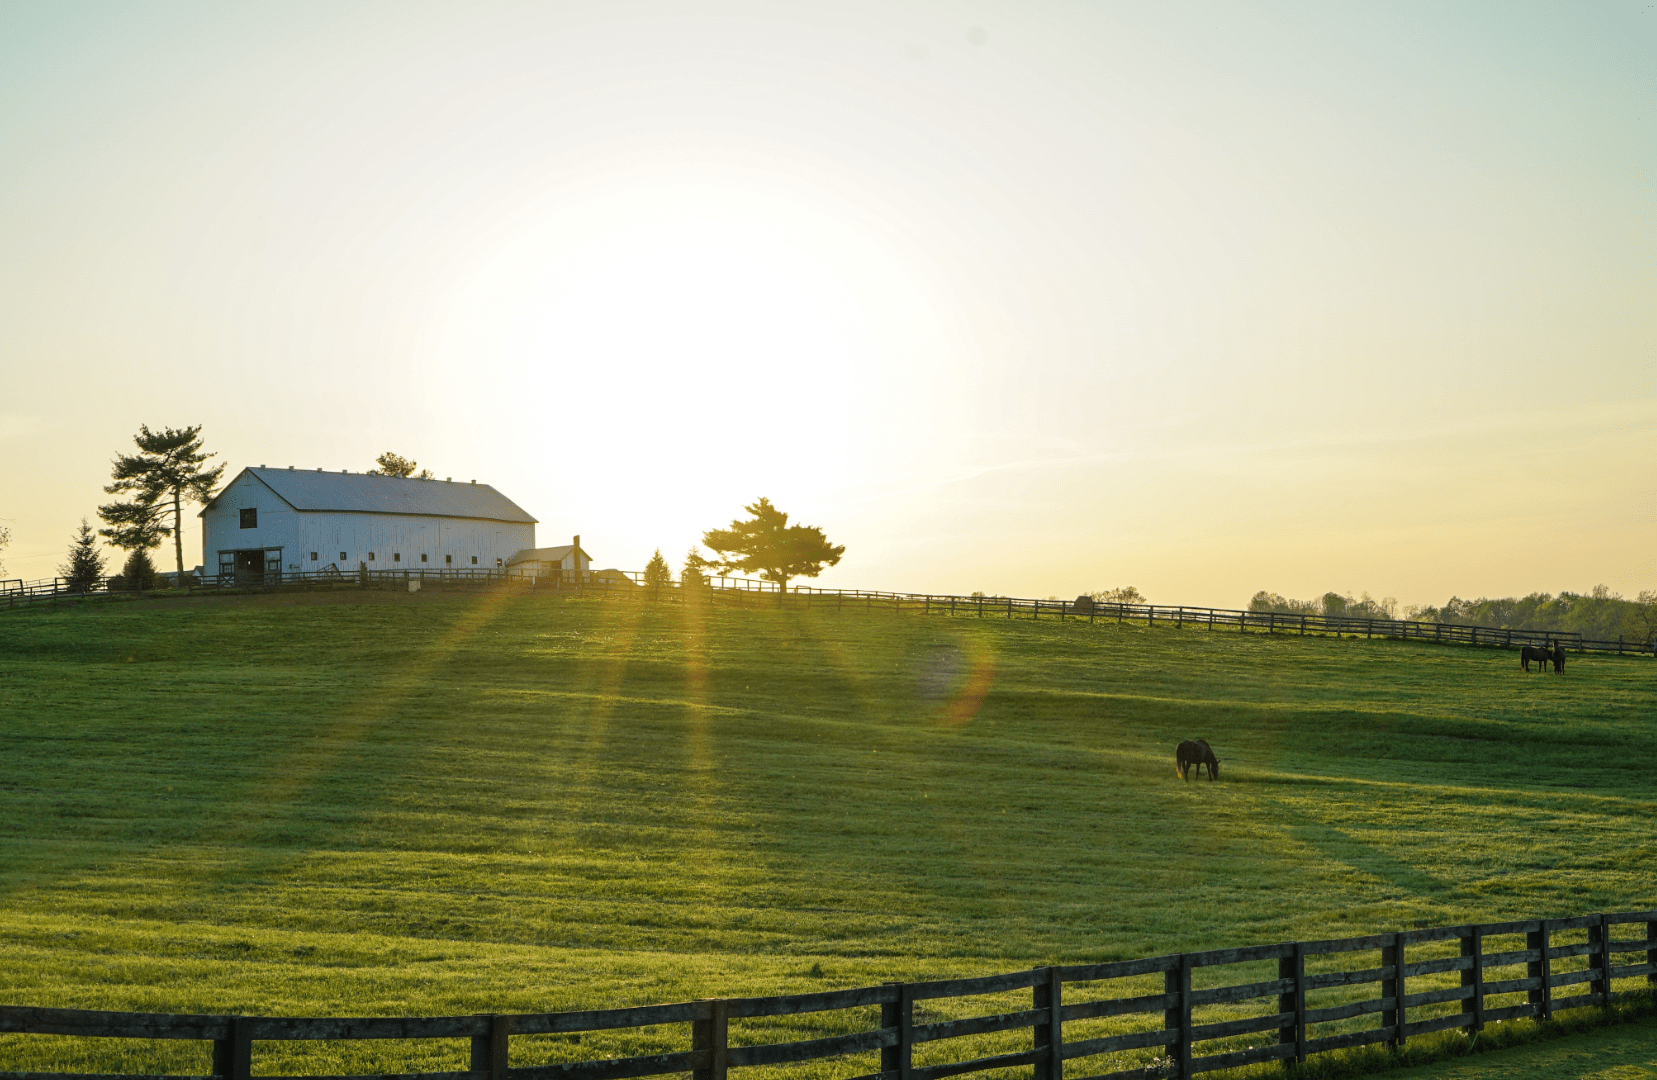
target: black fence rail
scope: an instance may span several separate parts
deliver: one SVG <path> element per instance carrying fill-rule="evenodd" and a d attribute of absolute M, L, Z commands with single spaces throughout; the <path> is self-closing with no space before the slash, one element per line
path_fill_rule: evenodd
<path fill-rule="evenodd" d="M 737 577 L 710 577 L 698 584 L 648 584 L 643 572 L 614 570 L 558 571 L 532 578 L 507 569 L 475 567 L 337 570 L 331 567 L 316 571 L 290 571 L 254 579 L 229 575 L 197 579 L 190 576 L 166 586 L 211 591 L 337 586 L 392 588 L 459 585 L 496 585 L 634 597 L 671 602 L 698 598 L 730 603 L 763 603 L 771 606 L 962 615 L 979 617 L 1080 619 L 1172 625 L 1278 633 L 1379 637 L 1511 648 L 1527 645 L 1551 648 L 1555 643 L 1572 652 L 1604 652 L 1622 655 L 1657 654 L 1657 641 L 1589 640 L 1574 632 L 1485 627 L 1476 625 L 1219 608 L 969 595 L 890 592 L 796 586 L 784 593 L 775 582 Z M 88 589 L 73 590 L 61 578 L 32 582 L 0 581 L 0 598 L 7 606 L 85 596 L 130 594 L 117 579 L 107 579 Z"/>
<path fill-rule="evenodd" d="M 847 1071 L 875 1065 L 854 1080 L 928 1080 L 1029 1066 L 1031 1080 L 1065 1080 L 1065 1063 L 1087 1059 L 1088 1080 L 1177 1077 L 1271 1061 L 1301 1061 L 1328 1051 L 1382 1042 L 1400 1048 L 1413 1036 L 1454 1028 L 1475 1034 L 1488 1024 L 1522 1018 L 1547 1019 L 1566 1009 L 1607 1006 L 1632 995 L 1650 995 L 1657 980 L 1657 910 L 1402 931 L 1361 937 L 1226 949 L 1095 964 L 1044 967 L 1007 974 L 773 997 L 714 999 L 651 1006 L 574 1012 L 426 1017 L 320 1018 L 153 1014 L 0 1006 L 0 1033 L 212 1042 L 213 1075 L 229 1080 L 251 1080 L 255 1042 L 366 1040 L 461 1039 L 471 1042 L 470 1069 L 401 1074 L 403 1080 L 613 1080 L 670 1075 L 702 1080 L 727 1080 L 730 1070 L 840 1058 Z M 689 1027 L 683 1051 L 512 1066 L 513 1037 L 666 1026 Z M 854 1011 L 871 1021 L 878 1006 L 878 1024 L 850 1033 L 785 1042 L 732 1040 L 732 1021 Z M 1002 1010 L 941 1021 L 922 1014 L 922 1002 L 999 997 Z M 980 1036 L 1028 1030 L 1023 1047 L 985 1054 Z M 81 1073 L 1 1073 L 12 1080 L 66 1080 Z M 1025 1006 L 1007 1010 L 1004 1004 L 1027 992 Z M 1069 1038 L 1080 1027 L 1092 1027 L 1091 1037 Z"/>

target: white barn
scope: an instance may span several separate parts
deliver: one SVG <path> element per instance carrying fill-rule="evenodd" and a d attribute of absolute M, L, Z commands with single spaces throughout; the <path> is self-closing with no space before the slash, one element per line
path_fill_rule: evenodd
<path fill-rule="evenodd" d="M 331 566 L 348 575 L 362 566 L 372 570 L 443 571 L 504 568 L 507 559 L 534 545 L 536 520 L 490 485 L 316 470 L 260 468 L 246 468 L 207 502 L 200 514 L 203 522 L 203 574 L 258 582 L 292 573 L 321 571 Z"/>

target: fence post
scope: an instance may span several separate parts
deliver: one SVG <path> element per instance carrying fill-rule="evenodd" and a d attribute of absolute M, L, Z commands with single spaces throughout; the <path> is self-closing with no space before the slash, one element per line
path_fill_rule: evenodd
<path fill-rule="evenodd" d="M 470 1070 L 474 1080 L 504 1080 L 508 1064 L 508 1040 L 514 1026 L 514 1017 L 492 1014 L 477 1014 L 486 1022 L 486 1032 L 472 1037 Z"/>
<path fill-rule="evenodd" d="M 882 1027 L 897 1029 L 898 1040 L 896 1044 L 883 1047 L 881 1051 L 881 1072 L 888 1075 L 886 1080 L 910 1080 L 912 1060 L 913 999 L 910 988 L 901 982 L 890 982 L 886 985 L 898 987 L 898 1001 L 882 1004 Z"/>
<path fill-rule="evenodd" d="M 1189 1065 L 1191 1053 L 1191 1008 L 1190 999 L 1191 967 L 1189 954 L 1181 954 L 1176 958 L 1178 966 L 1165 972 L 1165 993 L 1175 997 L 1175 1005 L 1165 1010 L 1164 1028 L 1176 1032 L 1176 1041 L 1165 1045 L 1165 1053 L 1173 1062 L 1172 1076 L 1185 1080 L 1189 1075 Z"/>
<path fill-rule="evenodd" d="M 1402 969 L 1404 951 L 1402 933 L 1393 933 L 1390 937 L 1391 944 L 1382 948 L 1382 967 L 1391 973 L 1389 978 L 1383 978 L 1381 994 L 1383 999 L 1392 998 L 1395 1006 L 1390 1010 L 1383 1009 L 1381 1021 L 1382 1027 L 1393 1027 L 1393 1034 L 1387 1044 L 1395 1049 L 1401 1048 L 1404 1041 L 1404 979 Z"/>
<path fill-rule="evenodd" d="M 214 1040 L 212 1069 L 214 1074 L 224 1080 L 251 1080 L 251 1023 L 249 1017 L 231 1016 L 228 1020 L 230 1030 L 227 1038 Z"/>
<path fill-rule="evenodd" d="M 1609 975 L 1611 954 L 1608 947 L 1610 939 L 1608 917 L 1604 914 L 1599 914 L 1597 923 L 1588 927 L 1590 944 L 1598 943 L 1599 947 L 1597 954 L 1590 952 L 1590 965 L 1596 969 L 1596 975 L 1591 982 L 1592 993 L 1600 999 L 1599 1003 L 1608 1008 L 1611 1004 L 1611 988 Z"/>
<path fill-rule="evenodd" d="M 693 1070 L 692 1075 L 693 1080 L 726 1080 L 727 1064 L 728 1001 L 724 999 L 703 999 L 707 1009 L 706 1018 L 692 1021 L 692 1050 L 710 1050 L 709 1063 L 704 1067 Z"/>
<path fill-rule="evenodd" d="M 1463 999 L 1461 1011 L 1467 1016 L 1468 1022 L 1466 1026 L 1471 1035 L 1482 1030 L 1483 1022 L 1482 933 L 1477 925 L 1468 927 L 1470 934 L 1460 939 L 1460 956 L 1472 958 L 1472 967 L 1461 972 L 1461 986 L 1474 988 L 1471 997 Z"/>
<path fill-rule="evenodd" d="M 1278 1029 L 1278 1040 L 1279 1044 L 1295 1044 L 1294 1061 L 1304 1062 L 1305 1022 L 1304 964 L 1304 945 L 1295 941 L 1291 955 L 1279 959 L 1279 979 L 1294 979 L 1294 986 L 1289 990 L 1279 994 L 1279 1013 L 1294 1013 L 1292 1025 Z"/>
<path fill-rule="evenodd" d="M 1551 974 L 1549 929 L 1547 920 L 1541 920 L 1537 931 L 1527 934 L 1527 949 L 1538 950 L 1538 959 L 1527 964 L 1527 977 L 1539 979 L 1539 987 L 1528 992 L 1528 1000 L 1535 1005 L 1536 1016 L 1543 1020 L 1551 1020 Z"/>
<path fill-rule="evenodd" d="M 1646 938 L 1648 946 L 1657 941 L 1657 921 L 1647 921 L 1646 926 Z M 1646 952 L 1646 962 L 1651 965 L 1657 965 L 1657 947 L 1649 947 Z M 1657 973 L 1647 974 L 1647 982 L 1657 989 Z"/>
<path fill-rule="evenodd" d="M 1062 1035 L 1062 984 L 1057 967 L 1047 967 L 1043 979 L 1033 986 L 1033 1009 L 1047 1014 L 1033 1025 L 1033 1048 L 1038 1056 L 1033 1073 L 1035 1080 L 1062 1080 L 1063 1070 Z"/>

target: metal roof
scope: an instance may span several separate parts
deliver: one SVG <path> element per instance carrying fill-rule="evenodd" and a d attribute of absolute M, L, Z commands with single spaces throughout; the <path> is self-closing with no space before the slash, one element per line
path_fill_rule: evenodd
<path fill-rule="evenodd" d="M 257 478 L 298 511 L 321 511 L 398 514 L 475 519 L 534 524 L 538 521 L 490 485 L 348 473 L 248 467 L 242 471 Z M 232 485 L 228 485 L 209 501 L 209 506 Z"/>
<path fill-rule="evenodd" d="M 559 562 L 576 549 L 575 545 L 565 545 L 563 546 L 527 549 L 522 549 L 509 558 L 506 562 L 508 566 L 527 561 L 536 561 Z M 582 550 L 581 555 L 587 554 Z"/>

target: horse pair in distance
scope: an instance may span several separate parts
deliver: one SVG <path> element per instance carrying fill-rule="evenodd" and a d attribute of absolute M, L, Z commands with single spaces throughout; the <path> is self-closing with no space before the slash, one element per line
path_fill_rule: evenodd
<path fill-rule="evenodd" d="M 1522 646 L 1520 652 L 1521 666 L 1528 674 L 1532 660 L 1538 662 L 1540 670 L 1545 670 L 1545 664 L 1552 663 L 1555 673 L 1562 673 L 1565 665 L 1565 651 L 1562 643 L 1555 641 L 1551 647 L 1539 646 Z"/>
<path fill-rule="evenodd" d="M 1210 781 L 1218 779 L 1218 760 L 1210 746 L 1206 740 L 1183 740 L 1176 749 L 1176 772 L 1182 780 L 1188 780 L 1191 767 L 1196 766 L 1200 777 L 1202 766 L 1208 767 Z"/>

